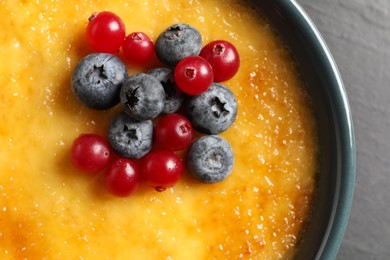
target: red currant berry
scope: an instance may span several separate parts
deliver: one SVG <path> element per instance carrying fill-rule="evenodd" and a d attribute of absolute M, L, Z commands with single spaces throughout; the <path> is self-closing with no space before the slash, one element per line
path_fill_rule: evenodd
<path fill-rule="evenodd" d="M 217 82 L 227 81 L 235 75 L 239 68 L 240 62 L 239 55 L 234 45 L 229 42 L 222 40 L 217 40 L 210 43 L 203 47 L 199 55 L 205 58 L 211 65 L 213 69 L 214 77 L 214 81 Z"/>
<path fill-rule="evenodd" d="M 139 185 L 141 179 L 138 167 L 136 163 L 132 160 L 124 158 L 119 157 L 111 162 L 107 169 L 105 177 L 105 181 L 107 189 L 115 196 L 123 197 L 127 196 L 131 194 L 136 190 Z"/>
<path fill-rule="evenodd" d="M 140 32 L 133 32 L 126 37 L 122 45 L 122 48 L 125 59 L 130 63 L 137 65 L 141 65 L 146 64 L 151 60 L 154 55 L 154 45 L 150 38 L 144 33 Z"/>
<path fill-rule="evenodd" d="M 142 159 L 141 172 L 142 175 L 147 184 L 153 187 L 158 191 L 162 191 L 169 187 L 173 186 L 180 178 L 182 174 L 183 170 L 183 166 L 182 159 L 177 155 L 173 152 L 168 150 L 153 150 Z"/>
<path fill-rule="evenodd" d="M 156 143 L 166 149 L 175 151 L 184 149 L 190 145 L 192 139 L 193 133 L 191 124 L 189 120 L 185 117 L 179 114 L 170 114 L 163 116 L 157 124 L 155 130 L 155 135 Z"/>
<path fill-rule="evenodd" d="M 75 168 L 76 168 L 86 173 L 96 173 L 104 169 L 107 165 L 109 161 L 110 157 L 110 150 L 109 145 L 106 139 L 98 135 L 94 134 L 84 134 L 76 138 L 73 143 L 71 149 L 71 160 Z"/>
<path fill-rule="evenodd" d="M 213 71 L 211 66 L 207 60 L 202 57 L 198 56 L 188 56 L 190 57 L 183 58 L 177 65 L 174 72 L 174 75 L 177 86 L 184 92 L 190 95 L 198 95 L 202 93 L 207 90 L 213 81 Z"/>
<path fill-rule="evenodd" d="M 89 18 L 89 22 L 87 26 L 86 33 L 87 40 L 89 44 L 94 50 L 98 52 L 113 53 L 117 52 L 121 46 L 124 40 L 125 36 L 125 26 L 122 20 L 115 14 L 111 12 L 107 11 L 102 11 L 104 12 L 95 13 Z"/>

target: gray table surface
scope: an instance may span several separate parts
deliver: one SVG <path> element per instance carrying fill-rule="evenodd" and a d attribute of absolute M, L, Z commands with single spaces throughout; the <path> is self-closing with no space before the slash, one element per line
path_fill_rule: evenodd
<path fill-rule="evenodd" d="M 338 255 L 338 259 L 358 260 L 363 259 L 390 259 L 390 193 L 388 188 L 390 184 L 390 44 L 390 0 L 297 0 L 307 12 L 321 33 L 334 57 L 342 76 L 349 99 L 353 117 L 356 137 L 357 155 L 357 168 L 354 199 L 348 226 Z"/>

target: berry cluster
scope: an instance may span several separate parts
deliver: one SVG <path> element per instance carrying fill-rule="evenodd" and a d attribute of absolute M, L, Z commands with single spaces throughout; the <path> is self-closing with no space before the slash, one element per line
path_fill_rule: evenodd
<path fill-rule="evenodd" d="M 234 158 L 230 143 L 216 135 L 231 127 L 237 115 L 237 103 L 233 92 L 221 83 L 233 77 L 239 66 L 239 57 L 236 49 L 230 42 L 220 40 L 211 42 L 202 48 L 202 39 L 198 30 L 187 24 L 176 24 L 169 27 L 158 36 L 155 46 L 148 36 L 141 32 L 134 32 L 125 37 L 125 26 L 121 19 L 113 13 L 106 11 L 94 14 L 90 17 L 86 32 L 88 44 L 97 52 L 85 57 L 79 62 L 73 73 L 71 82 L 73 92 L 80 101 L 90 108 L 100 110 L 110 109 L 120 103 L 123 109 L 112 121 L 108 130 L 108 138 L 92 134 L 81 134 L 73 143 L 71 151 L 72 162 L 75 167 L 86 173 L 96 173 L 105 170 L 106 186 L 111 193 L 118 196 L 126 196 L 134 192 L 142 180 L 160 192 L 173 185 L 179 180 L 184 168 L 183 159 L 175 153 L 188 148 L 186 159 L 189 170 L 196 179 L 206 183 L 214 183 L 225 179 L 232 171 Z M 156 68 L 144 73 L 129 75 L 125 63 L 114 54 L 121 48 L 128 63 L 140 65 L 149 63 L 154 54 L 166 67 Z M 206 135 L 194 140 L 194 130 Z"/>

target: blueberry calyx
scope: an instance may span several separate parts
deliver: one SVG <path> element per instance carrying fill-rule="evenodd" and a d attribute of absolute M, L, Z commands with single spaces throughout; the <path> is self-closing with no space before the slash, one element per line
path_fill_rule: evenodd
<path fill-rule="evenodd" d="M 166 37 L 172 40 L 176 38 L 179 38 L 183 32 L 184 28 L 178 25 L 174 25 L 170 27 L 165 31 L 164 32 L 164 37 Z"/>
<path fill-rule="evenodd" d="M 212 102 L 211 108 L 210 108 L 212 112 L 215 116 L 215 117 L 219 118 L 222 116 L 226 116 L 229 112 L 225 106 L 226 104 L 226 102 L 222 101 L 217 97 L 216 97 L 212 99 L 211 104 Z"/>
<path fill-rule="evenodd" d="M 93 65 L 93 69 L 87 74 L 87 78 L 88 76 L 91 82 L 95 82 L 96 84 L 100 84 L 102 80 L 104 80 L 108 79 L 108 78 L 105 72 L 104 64 L 103 64 L 99 66 Z"/>
<path fill-rule="evenodd" d="M 139 88 L 135 88 L 130 90 L 125 94 L 126 96 L 126 100 L 125 105 L 132 109 L 136 106 L 140 99 L 137 97 L 136 93 Z"/>

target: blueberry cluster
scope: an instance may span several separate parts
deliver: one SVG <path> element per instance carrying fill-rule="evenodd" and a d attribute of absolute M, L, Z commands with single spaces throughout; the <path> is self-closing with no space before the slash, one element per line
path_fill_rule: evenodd
<path fill-rule="evenodd" d="M 221 83 L 212 83 L 205 92 L 193 96 L 183 93 L 176 84 L 174 71 L 176 66 L 183 58 L 200 55 L 202 47 L 202 39 L 198 30 L 188 24 L 176 24 L 167 28 L 156 40 L 155 49 L 157 57 L 168 67 L 152 69 L 146 73 L 138 73 L 129 75 L 125 64 L 115 55 L 104 53 L 93 53 L 83 58 L 78 64 L 72 76 L 72 89 L 77 98 L 89 108 L 102 110 L 111 108 L 120 103 L 123 109 L 111 122 L 108 132 L 108 141 L 113 150 L 122 157 L 137 159 L 143 157 L 151 151 L 153 144 L 154 127 L 153 120 L 162 114 L 176 113 L 181 107 L 195 130 L 206 135 L 192 142 L 188 151 L 187 163 L 193 176 L 204 183 L 213 183 L 225 179 L 232 171 L 234 159 L 232 149 L 229 143 L 217 135 L 230 127 L 236 119 L 237 111 L 237 103 L 233 92 Z"/>

